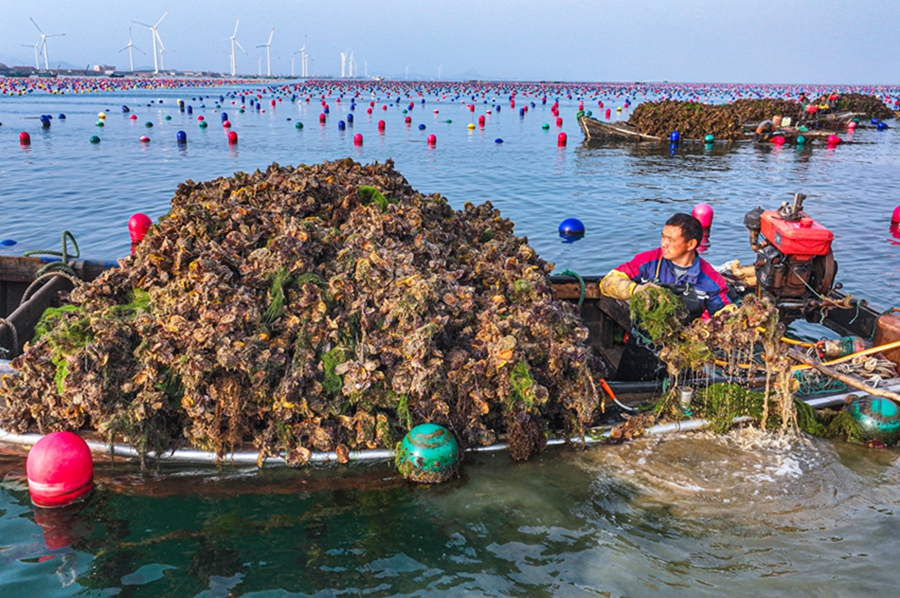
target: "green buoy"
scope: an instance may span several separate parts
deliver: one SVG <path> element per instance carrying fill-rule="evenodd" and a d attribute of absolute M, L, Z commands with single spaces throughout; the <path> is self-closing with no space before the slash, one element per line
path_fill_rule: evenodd
<path fill-rule="evenodd" d="M 153 127 L 153 123 L 149 121 L 145 122 L 145 127 L 147 128 L 151 128 Z"/>
<path fill-rule="evenodd" d="M 95 126 L 100 127 L 106 126 L 105 125 L 105 124 L 102 120 L 98 120 L 95 124 Z"/>
<path fill-rule="evenodd" d="M 208 124 L 207 125 L 206 121 L 202 121 L 199 123 L 199 127 L 203 129 L 207 128 Z"/>
<path fill-rule="evenodd" d="M 169 115 L 167 115 L 163 118 L 168 121 L 169 120 L 171 120 L 171 116 Z"/>
<path fill-rule="evenodd" d="M 416 482 L 429 483 L 439 483 L 447 480 L 456 473 L 459 461 L 459 447 L 456 438 L 444 427 L 434 424 L 421 424 L 409 431 L 401 443 L 395 459 L 399 471 L 405 478 Z"/>
<path fill-rule="evenodd" d="M 704 140 L 706 143 L 710 143 L 714 142 L 714 136 L 711 134 L 707 134 L 706 136 L 705 134 Z"/>
<path fill-rule="evenodd" d="M 799 146 L 804 145 L 806 141 L 805 137 L 803 136 L 798 136 L 796 140 L 796 144 Z"/>
<path fill-rule="evenodd" d="M 304 126 L 303 123 L 298 121 L 298 122 L 295 123 L 295 128 L 298 129 L 303 129 Z"/>
<path fill-rule="evenodd" d="M 542 123 L 542 129 L 544 130 L 548 130 L 550 127 L 548 123 L 544 123 L 543 125 Z"/>
<path fill-rule="evenodd" d="M 877 440 L 887 444 L 894 444 L 900 437 L 900 411 L 896 403 L 888 399 L 866 395 L 853 400 L 846 408 L 852 418 L 862 431 L 867 440 Z"/>
<path fill-rule="evenodd" d="M 90 143 L 92 144 L 96 144 L 100 143 L 101 139 L 97 136 L 95 135 L 89 138 Z"/>

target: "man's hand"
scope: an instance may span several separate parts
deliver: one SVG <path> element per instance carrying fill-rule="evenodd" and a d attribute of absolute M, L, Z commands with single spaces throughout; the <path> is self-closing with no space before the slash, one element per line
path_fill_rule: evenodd
<path fill-rule="evenodd" d="M 622 300 L 629 300 L 637 284 L 634 282 L 624 273 L 614 269 L 601 280 L 599 284 L 600 292 L 605 296 Z"/>
<path fill-rule="evenodd" d="M 648 282 L 641 284 L 637 285 L 632 292 L 632 295 L 636 293 L 642 292 L 651 289 L 658 289 L 662 287 L 652 282 Z"/>

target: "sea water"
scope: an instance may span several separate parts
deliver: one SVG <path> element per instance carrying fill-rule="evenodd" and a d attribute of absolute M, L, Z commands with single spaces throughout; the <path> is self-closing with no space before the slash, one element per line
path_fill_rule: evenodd
<path fill-rule="evenodd" d="M 37 510 L 29 503 L 21 457 L 0 458 L 0 596 L 321 596 L 368 595 L 624 596 L 893 595 L 896 584 L 900 466 L 897 449 L 874 451 L 835 441 L 789 439 L 746 432 L 725 436 L 699 434 L 641 440 L 620 446 L 554 449 L 526 463 L 513 464 L 505 454 L 469 456 L 459 477 L 441 486 L 415 486 L 402 481 L 388 464 L 289 469 L 167 469 L 143 474 L 128 464 L 97 463 L 98 488 L 86 503 L 58 512 Z M 113 259 L 128 254 L 127 218 L 138 210 L 156 219 L 165 214 L 178 184 L 266 168 L 273 161 L 287 166 L 349 157 L 364 163 L 389 160 L 422 193 L 441 193 L 455 207 L 490 200 L 547 261 L 582 274 L 602 274 L 639 251 L 657 246 L 662 225 L 671 214 L 707 202 L 716 210 L 707 260 L 752 262 L 742 215 L 758 205 L 772 209 L 802 192 L 808 214 L 835 233 L 834 251 L 844 289 L 882 309 L 900 304 L 898 241 L 889 231 L 890 212 L 900 201 L 900 139 L 895 131 L 859 130 L 838 148 L 728 144 L 667 146 L 583 142 L 575 120 L 578 99 L 560 98 L 561 129 L 540 98 L 521 115 L 502 97 L 479 100 L 473 113 L 461 102 L 429 95 L 405 115 L 408 105 L 383 96 L 367 116 L 368 96 L 358 98 L 352 127 L 337 129 L 350 111 L 350 98 L 328 98 L 329 118 L 319 125 L 319 99 L 270 103 L 263 90 L 262 111 L 225 103 L 214 109 L 220 90 L 187 89 L 67 96 L 33 95 L 0 99 L 0 238 L 19 242 L 0 251 L 11 256 L 31 248 L 59 249 L 62 229 L 74 233 L 84 258 Z M 558 236 L 557 224 L 569 216 L 583 220 L 588 233 L 575 243 Z M 230 146 L 221 127 L 220 111 L 225 109 L 240 142 Z M 35 118 L 44 113 L 68 116 L 43 129 Z M 21 130 L 31 132 L 31 146 L 18 145 Z M 177 98 L 192 106 L 193 115 L 178 110 Z M 175 144 L 177 130 L 187 132 L 187 145 Z M 108 112 L 104 128 L 95 125 L 99 111 Z M 568 133 L 568 145 L 557 147 L 558 132 Z M 466 128 L 485 113 L 485 127 Z M 199 114 L 210 123 L 205 131 L 197 126 Z M 352 144 L 355 132 L 365 137 L 362 146 Z"/>

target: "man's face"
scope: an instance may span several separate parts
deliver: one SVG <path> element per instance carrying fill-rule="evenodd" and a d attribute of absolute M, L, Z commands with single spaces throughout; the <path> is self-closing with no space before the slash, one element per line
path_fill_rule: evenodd
<path fill-rule="evenodd" d="M 667 225 L 663 227 L 661 242 L 662 256 L 680 265 L 689 265 L 692 254 L 696 248 L 697 244 L 696 240 L 685 240 L 680 227 Z"/>

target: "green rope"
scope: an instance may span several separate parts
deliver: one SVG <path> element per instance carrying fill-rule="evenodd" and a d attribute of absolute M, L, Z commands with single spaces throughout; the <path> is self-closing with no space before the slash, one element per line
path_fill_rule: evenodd
<path fill-rule="evenodd" d="M 808 371 L 804 370 L 798 370 L 793 373 L 799 384 L 797 394 L 804 396 L 832 391 L 843 391 L 847 389 L 844 383 L 822 375 L 818 372 L 813 370 Z"/>
<path fill-rule="evenodd" d="M 61 262 L 53 262 L 44 266 L 36 274 L 36 278 L 48 272 L 60 270 L 75 276 L 75 273 L 68 264 L 70 255 L 68 249 L 68 245 L 67 240 L 71 240 L 74 250 L 74 254 L 70 256 L 76 259 L 80 257 L 80 250 L 76 240 L 72 234 L 65 229 L 62 233 L 61 244 L 61 251 L 40 249 L 30 250 L 23 253 L 23 256 L 42 255 L 47 255 L 61 258 Z"/>
<path fill-rule="evenodd" d="M 582 306 L 585 297 L 586 291 L 585 283 L 582 277 L 577 273 L 568 269 L 564 269 L 561 274 L 575 277 L 578 281 L 580 285 L 580 297 L 578 303 L 578 307 Z"/>

